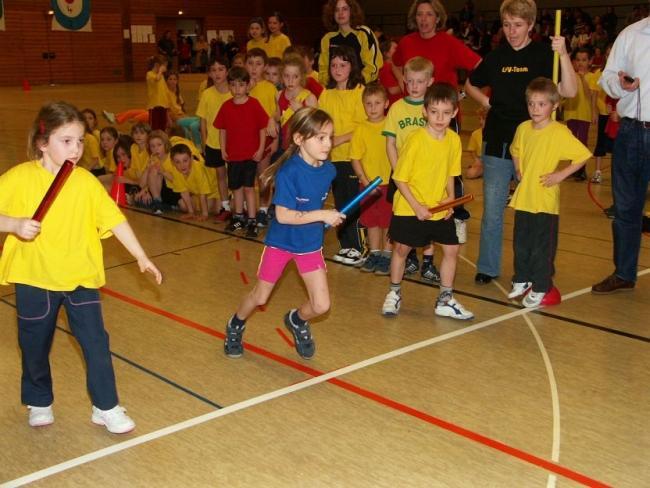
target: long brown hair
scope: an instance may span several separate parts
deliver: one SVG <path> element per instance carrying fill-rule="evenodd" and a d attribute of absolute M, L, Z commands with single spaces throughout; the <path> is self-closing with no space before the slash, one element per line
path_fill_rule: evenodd
<path fill-rule="evenodd" d="M 61 101 L 45 104 L 39 111 L 33 123 L 28 136 L 27 152 L 30 159 L 38 159 L 42 157 L 42 152 L 38 147 L 47 142 L 51 134 L 60 127 L 66 124 L 74 122 L 79 122 L 85 129 L 86 125 L 85 119 L 76 107 L 66 102 Z"/>
<path fill-rule="evenodd" d="M 294 135 L 299 134 L 304 141 L 318 134 L 321 128 L 328 123 L 333 124 L 332 118 L 323 110 L 311 107 L 304 107 L 297 110 L 288 122 L 288 135 L 289 145 L 277 162 L 265 169 L 260 176 L 262 183 L 266 186 L 273 182 L 278 171 L 285 161 L 298 152 L 300 146 L 294 141 Z"/>

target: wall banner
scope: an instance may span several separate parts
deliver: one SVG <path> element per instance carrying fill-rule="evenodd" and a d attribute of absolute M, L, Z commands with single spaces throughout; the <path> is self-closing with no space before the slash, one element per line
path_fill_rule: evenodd
<path fill-rule="evenodd" d="M 51 0 L 51 6 L 54 13 L 52 21 L 52 30 L 63 31 L 81 31 L 88 32 L 92 31 L 91 20 L 91 0 Z"/>

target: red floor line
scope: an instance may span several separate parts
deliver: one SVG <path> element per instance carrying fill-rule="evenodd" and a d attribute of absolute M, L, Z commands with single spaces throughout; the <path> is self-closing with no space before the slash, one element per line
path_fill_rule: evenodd
<path fill-rule="evenodd" d="M 249 281 L 244 271 L 240 271 L 240 275 L 242 282 L 246 285 L 250 284 L 249 283 Z"/>
<path fill-rule="evenodd" d="M 360 396 L 436 426 L 465 438 L 494 449 L 526 462 L 577 482 L 586 486 L 597 488 L 607 488 L 611 486 L 553 462 L 544 459 L 444 420 L 395 401 L 386 397 L 334 377 L 327 382 Z M 188 319 L 140 301 L 131 297 L 105 287 L 101 289 L 103 293 L 143 309 L 170 319 L 184 325 L 223 340 L 224 334 L 215 330 Z M 325 373 L 279 355 L 255 345 L 245 342 L 245 350 L 315 377 Z"/>
<path fill-rule="evenodd" d="M 292 348 L 296 347 L 295 346 L 292 340 L 288 338 L 286 334 L 279 328 L 275 328 L 276 331 L 288 345 Z"/>
<path fill-rule="evenodd" d="M 241 257 L 240 255 L 240 251 L 239 250 L 235 250 L 235 257 L 236 261 L 240 261 Z"/>

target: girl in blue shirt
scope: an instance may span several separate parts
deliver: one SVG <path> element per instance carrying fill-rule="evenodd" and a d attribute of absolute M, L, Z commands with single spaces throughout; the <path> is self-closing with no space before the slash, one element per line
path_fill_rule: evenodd
<path fill-rule="evenodd" d="M 262 177 L 266 184 L 275 179 L 275 190 L 274 199 L 276 219 L 272 222 L 267 234 L 258 273 L 258 280 L 252 291 L 244 298 L 236 312 L 227 323 L 224 350 L 227 357 L 238 358 L 243 354 L 242 337 L 247 319 L 257 307 L 265 304 L 289 261 L 294 260 L 307 289 L 309 298 L 300 308 L 291 310 L 284 316 L 284 323 L 293 336 L 297 352 L 304 359 L 312 359 L 316 348 L 307 321 L 327 312 L 330 306 L 330 299 L 322 250 L 324 223 L 334 227 L 342 223 L 345 216 L 336 210 L 326 210 L 322 208 L 336 173 L 334 166 L 327 159 L 332 146 L 333 122 L 330 116 L 322 110 L 308 107 L 297 111 L 288 122 L 290 145 L 278 162 L 263 172 Z"/>

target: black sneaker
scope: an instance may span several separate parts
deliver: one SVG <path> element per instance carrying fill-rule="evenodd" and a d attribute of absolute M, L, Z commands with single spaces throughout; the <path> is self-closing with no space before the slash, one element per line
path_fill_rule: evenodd
<path fill-rule="evenodd" d="M 237 218 L 233 217 L 231 221 L 224 229 L 228 232 L 234 232 L 238 231 L 243 230 L 245 226 L 243 221 Z"/>
<path fill-rule="evenodd" d="M 249 219 L 249 220 L 246 226 L 246 232 L 245 236 L 249 238 L 254 238 L 258 237 L 258 225 L 255 219 Z"/>
<path fill-rule="evenodd" d="M 268 220 L 269 218 L 267 212 L 261 210 L 257 212 L 255 220 L 256 220 L 258 228 L 259 227 L 267 227 L 268 225 Z"/>
<path fill-rule="evenodd" d="M 226 355 L 231 358 L 238 358 L 243 355 L 244 349 L 242 342 L 242 336 L 246 325 L 238 326 L 231 325 L 232 317 L 227 324 L 225 332 L 226 336 L 224 342 L 224 351 Z"/>
<path fill-rule="evenodd" d="M 608 219 L 613 219 L 615 218 L 615 210 L 613 205 L 605 209 L 604 208 L 604 213 Z"/>
<path fill-rule="evenodd" d="M 412 250 L 407 257 L 405 267 L 405 274 L 410 275 L 408 274 L 413 274 L 417 272 L 419 268 L 419 261 L 415 250 Z"/>
<path fill-rule="evenodd" d="M 304 359 L 310 359 L 314 356 L 315 350 L 315 344 L 312 338 L 310 328 L 306 321 L 303 326 L 298 326 L 291 321 L 291 316 L 293 313 L 297 313 L 296 309 L 293 309 L 287 313 L 284 318 L 284 323 L 287 329 L 292 333 L 294 340 L 297 353 Z"/>
<path fill-rule="evenodd" d="M 420 270 L 422 279 L 425 281 L 436 284 L 440 284 L 440 276 L 439 272 L 435 266 L 432 261 L 424 261 Z"/>

